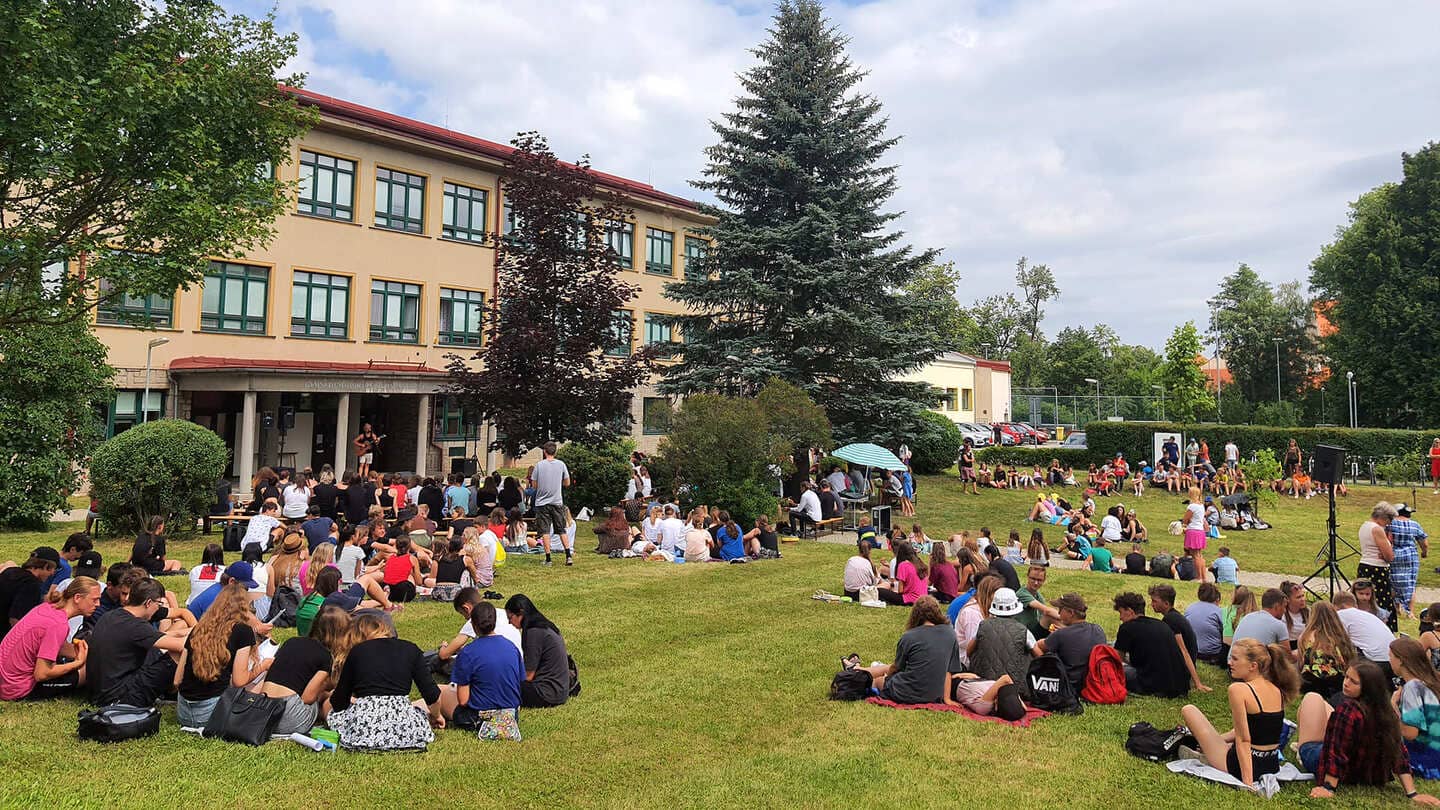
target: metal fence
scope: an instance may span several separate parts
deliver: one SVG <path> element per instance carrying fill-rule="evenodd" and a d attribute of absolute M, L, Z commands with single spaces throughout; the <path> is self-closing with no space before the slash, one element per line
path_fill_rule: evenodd
<path fill-rule="evenodd" d="M 1009 412 L 1011 419 L 1037 425 L 1083 425 L 1087 422 L 1118 418 L 1130 421 L 1164 421 L 1163 398 L 1156 396 L 1089 395 L 1073 394 L 1060 395 L 1052 388 L 1030 388 L 1018 387 L 1012 389 Z"/>

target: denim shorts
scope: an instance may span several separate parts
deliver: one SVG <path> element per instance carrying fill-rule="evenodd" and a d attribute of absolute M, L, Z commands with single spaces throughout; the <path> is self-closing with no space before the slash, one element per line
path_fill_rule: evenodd
<path fill-rule="evenodd" d="M 1323 743 L 1319 741 L 1309 741 L 1300 744 L 1298 752 L 1301 767 L 1304 772 L 1314 774 L 1319 764 L 1323 747 Z"/>
<path fill-rule="evenodd" d="M 207 723 L 220 699 L 219 696 L 205 700 L 191 701 L 181 696 L 177 696 L 177 719 L 181 728 L 203 728 Z"/>

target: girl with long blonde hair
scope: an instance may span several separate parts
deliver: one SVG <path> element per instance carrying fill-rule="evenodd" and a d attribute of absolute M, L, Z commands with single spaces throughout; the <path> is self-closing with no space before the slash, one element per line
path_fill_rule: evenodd
<path fill-rule="evenodd" d="M 224 585 L 187 638 L 175 679 L 177 690 L 177 716 L 181 726 L 188 728 L 204 727 L 222 695 L 228 687 L 242 688 L 270 667 L 270 659 L 255 665 L 254 648 L 258 640 L 252 626 L 253 616 L 248 590 L 243 583 L 233 581 Z"/>
<path fill-rule="evenodd" d="M 1357 653 L 1335 608 L 1328 602 L 1318 602 L 1311 610 L 1307 624 L 1296 643 L 1300 654 L 1302 691 L 1319 693 L 1328 699 L 1341 691 L 1345 672 L 1349 663 L 1357 658 Z"/>

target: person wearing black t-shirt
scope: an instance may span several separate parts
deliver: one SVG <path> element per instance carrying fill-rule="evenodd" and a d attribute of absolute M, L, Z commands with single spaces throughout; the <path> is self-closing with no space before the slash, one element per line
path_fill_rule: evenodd
<path fill-rule="evenodd" d="M 363 613 L 355 618 L 354 633 L 357 642 L 347 656 L 331 698 L 332 711 L 327 720 L 345 748 L 374 751 L 424 749 L 434 738 L 432 728 L 443 728 L 445 724 L 439 701 L 441 694 L 420 649 L 412 642 L 394 637 L 393 626 L 385 614 Z M 411 704 L 409 695 L 412 683 L 420 692 L 423 703 L 428 709 L 428 724 L 425 711 Z"/>
<path fill-rule="evenodd" d="M 203 728 L 209 720 L 221 696 L 228 687 L 242 688 L 268 667 L 268 662 L 252 669 L 252 652 L 257 640 L 251 621 L 253 616 L 247 587 L 243 583 L 232 581 L 224 585 L 195 628 L 185 640 L 180 679 L 177 688 L 177 719 L 182 728 Z"/>
<path fill-rule="evenodd" d="M 1198 649 L 1197 640 L 1192 626 L 1186 617 L 1174 608 L 1176 595 L 1173 587 L 1166 584 L 1158 584 L 1149 588 L 1148 592 L 1152 609 L 1174 634 L 1176 642 L 1184 655 L 1184 662 L 1192 683 L 1192 687 L 1202 692 L 1213 691 L 1200 681 L 1194 663 L 1198 658 Z"/>
<path fill-rule="evenodd" d="M 230 481 L 222 476 L 217 482 L 215 486 L 216 499 L 210 509 L 210 515 L 229 515 L 234 508 L 231 500 L 233 490 Z"/>
<path fill-rule="evenodd" d="M 988 559 L 987 565 L 990 571 L 999 575 L 1003 578 L 1005 587 L 1017 592 L 1021 587 L 1017 572 L 1012 564 L 1003 558 L 1002 552 L 996 543 L 992 542 L 985 547 L 985 554 Z"/>
<path fill-rule="evenodd" d="M 374 487 L 367 480 L 353 474 L 347 480 L 347 485 L 342 494 L 346 521 L 351 525 L 356 525 L 365 521 L 370 507 L 377 504 Z"/>
<path fill-rule="evenodd" d="M 1132 551 L 1125 556 L 1125 565 L 1124 574 L 1144 576 L 1148 574 L 1148 559 L 1142 550 L 1142 547 L 1138 542 L 1132 546 Z"/>
<path fill-rule="evenodd" d="M 333 473 L 326 470 L 322 470 L 319 481 L 311 490 L 311 504 L 318 508 L 321 516 L 334 520 L 338 520 L 337 501 L 341 491 L 335 482 Z"/>
<path fill-rule="evenodd" d="M 125 606 L 106 613 L 95 625 L 90 635 L 85 682 L 90 686 L 92 702 L 98 706 L 120 703 L 136 706 L 151 706 L 172 688 L 178 660 L 183 651 L 188 627 L 165 634 L 158 630 L 150 623 L 164 618 L 168 610 L 164 587 L 151 577 L 131 584 Z"/>
<path fill-rule="evenodd" d="M 1133 592 L 1124 592 L 1114 598 L 1113 605 L 1122 623 L 1117 633 L 1115 648 L 1129 659 L 1125 669 L 1127 688 L 1132 693 L 1172 698 L 1186 695 L 1189 691 L 1190 679 L 1185 663 L 1181 645 L 1177 643 L 1171 630 L 1163 621 L 1145 615 L 1145 598 Z"/>
<path fill-rule="evenodd" d="M 0 638 L 4 637 L 12 626 L 20 621 L 30 611 L 44 600 L 46 590 L 43 583 L 49 579 L 59 565 L 59 553 L 51 547 L 36 548 L 24 564 L 0 571 Z"/>
<path fill-rule="evenodd" d="M 321 609 L 309 628 L 309 635 L 289 639 L 278 649 L 260 692 L 285 703 L 285 708 L 273 734 L 308 733 L 317 720 L 333 665 L 334 654 L 346 652 L 349 643 L 350 627 L 349 614 L 339 607 L 329 606 Z"/>
<path fill-rule="evenodd" d="M 521 631 L 525 678 L 521 685 L 521 707 L 545 708 L 562 705 L 567 701 L 571 691 L 574 677 L 570 670 L 567 649 L 558 628 L 523 594 L 515 594 L 505 604 L 506 617 L 512 625 Z"/>

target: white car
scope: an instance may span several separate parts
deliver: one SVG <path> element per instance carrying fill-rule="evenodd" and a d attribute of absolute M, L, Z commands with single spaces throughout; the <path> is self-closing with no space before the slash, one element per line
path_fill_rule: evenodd
<path fill-rule="evenodd" d="M 988 427 L 984 427 L 973 423 L 956 423 L 961 432 L 963 437 L 970 439 L 974 447 L 985 447 L 993 444 L 993 433 Z"/>

